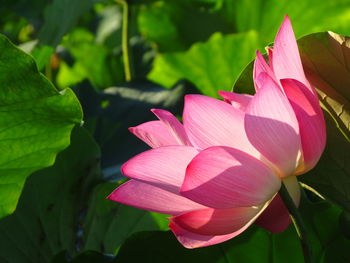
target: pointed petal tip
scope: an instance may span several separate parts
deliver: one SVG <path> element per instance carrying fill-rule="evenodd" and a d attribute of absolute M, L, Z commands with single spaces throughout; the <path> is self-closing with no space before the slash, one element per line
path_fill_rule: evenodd
<path fill-rule="evenodd" d="M 282 27 L 285 25 L 290 26 L 291 26 L 291 22 L 290 18 L 288 14 L 287 13 L 284 17 L 282 24 L 281 28 Z"/>
<path fill-rule="evenodd" d="M 162 109 L 153 108 L 149 110 L 151 111 L 151 112 L 157 116 L 157 113 L 161 113 L 166 111 Z"/>
<path fill-rule="evenodd" d="M 291 21 L 289 16 L 287 15 L 286 14 L 281 25 L 278 31 L 277 35 L 281 34 L 284 31 L 289 31 L 293 32 L 293 36 L 294 38 L 294 34 Z"/>
<path fill-rule="evenodd" d="M 120 170 L 122 174 L 122 175 L 126 176 L 128 168 L 127 169 L 128 165 L 128 164 L 130 160 L 129 160 L 124 163 L 122 165 L 120 169 Z"/>
<path fill-rule="evenodd" d="M 119 185 L 117 188 L 113 190 L 113 192 L 109 194 L 109 195 L 104 198 L 107 200 L 109 200 L 115 202 L 119 202 L 120 199 L 118 198 L 120 197 L 118 193 L 119 191 L 118 192 Z"/>
<path fill-rule="evenodd" d="M 167 116 L 167 115 L 171 115 L 172 114 L 168 111 L 163 109 L 152 108 L 150 111 L 155 115 L 157 116 L 157 118 L 161 120 L 164 115 Z"/>
<path fill-rule="evenodd" d="M 246 105 L 244 104 L 247 104 L 246 97 L 248 97 L 244 94 L 241 95 L 233 92 L 227 91 L 218 91 L 218 93 L 224 100 L 224 102 L 228 103 L 235 107 L 236 108 L 245 108 Z"/>
<path fill-rule="evenodd" d="M 118 202 L 118 196 L 117 191 L 118 193 L 118 187 L 112 191 L 113 192 L 109 194 L 105 199 L 112 200 L 110 201 Z"/>
<path fill-rule="evenodd" d="M 160 109 L 153 108 L 149 110 L 158 118 L 159 119 L 160 119 L 159 115 L 161 115 L 164 110 Z"/>
<path fill-rule="evenodd" d="M 172 115 L 171 112 L 168 111 L 163 109 L 152 108 L 150 111 L 160 120 L 163 120 L 161 119 L 166 117 L 164 116 L 169 117 L 167 116 Z"/>
<path fill-rule="evenodd" d="M 256 56 L 262 56 L 262 54 L 260 50 L 256 50 Z"/>
<path fill-rule="evenodd" d="M 169 111 L 162 109 L 152 109 L 152 111 L 164 126 L 176 145 L 191 145 L 191 144 L 184 129 L 183 124 Z"/>
<path fill-rule="evenodd" d="M 225 95 L 227 91 L 225 91 L 219 90 L 218 93 L 220 96 L 224 98 L 224 94 Z"/>
<path fill-rule="evenodd" d="M 218 91 L 219 96 L 223 99 L 224 102 L 230 103 L 230 102 L 227 98 L 226 93 L 227 95 L 227 91 L 220 91 L 222 90 Z"/>
<path fill-rule="evenodd" d="M 185 101 L 193 99 L 196 95 L 197 96 L 199 95 L 191 94 L 186 94 L 184 97 L 184 99 Z"/>

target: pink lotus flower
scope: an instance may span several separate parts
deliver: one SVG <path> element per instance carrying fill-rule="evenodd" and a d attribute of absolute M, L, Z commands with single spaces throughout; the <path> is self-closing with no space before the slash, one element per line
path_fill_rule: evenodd
<path fill-rule="evenodd" d="M 254 69 L 254 80 L 257 93 L 253 96 L 220 91 L 226 102 L 200 95 L 186 95 L 183 117 L 183 125 L 169 112 L 157 109 L 152 110 L 159 120 L 147 122 L 129 130 L 153 148 L 136 156 L 123 165 L 122 173 L 131 179 L 115 190 L 108 198 L 114 201 L 133 206 L 138 208 L 172 215 L 169 226 L 180 242 L 187 248 L 207 246 L 222 242 L 232 238 L 244 231 L 254 222 L 273 232 L 283 231 L 290 224 L 290 217 L 278 194 L 282 180 L 285 184 L 295 203 L 299 203 L 300 192 L 295 175 L 302 174 L 314 167 L 323 151 L 326 137 L 324 120 L 315 91 L 305 77 L 290 20 L 286 17 L 277 35 L 273 49 L 269 49 L 269 65 L 258 51 Z"/>

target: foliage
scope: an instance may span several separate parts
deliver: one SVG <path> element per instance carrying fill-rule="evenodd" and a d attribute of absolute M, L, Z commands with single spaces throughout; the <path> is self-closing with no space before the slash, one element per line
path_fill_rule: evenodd
<path fill-rule="evenodd" d="M 256 32 L 252 31 L 247 33 L 226 35 L 216 34 L 212 35 L 210 39 L 205 43 L 194 44 L 188 51 L 180 53 L 171 53 L 158 56 L 154 62 L 154 67 L 148 76 L 149 79 L 168 87 L 174 84 L 179 79 L 185 78 L 200 87 L 203 94 L 214 97 L 218 96 L 216 91 L 223 90 L 229 90 L 232 85 L 232 80 L 235 80 L 244 66 L 253 58 L 255 49 L 258 41 Z"/>
<path fill-rule="evenodd" d="M 99 148 L 87 131 L 82 128 L 75 128 L 72 134 L 71 144 L 68 148 L 58 155 L 55 165 L 34 173 L 27 181 L 16 211 L 11 215 L 0 220 L 1 235 L 0 240 L 0 260 L 7 262 L 48 262 L 57 254 L 62 252 L 69 257 L 75 256 L 78 252 L 92 249 L 106 253 L 114 253 L 125 238 L 130 234 L 138 230 L 153 230 L 164 229 L 164 223 L 158 215 L 113 203 L 105 200 L 105 196 L 116 187 L 116 183 L 101 183 L 102 179 L 99 162 L 100 158 Z"/>
<path fill-rule="evenodd" d="M 0 80 L 1 84 L 0 105 L 1 109 L 0 125 L 1 129 L 0 138 L 0 147 L 2 151 L 0 159 L 0 218 L 14 211 L 26 177 L 35 171 L 53 164 L 57 153 L 69 145 L 69 134 L 74 125 L 80 123 L 82 118 L 81 108 L 77 99 L 71 89 L 66 89 L 59 92 L 43 75 L 39 73 L 32 58 L 11 44 L 5 36 L 0 36 Z"/>

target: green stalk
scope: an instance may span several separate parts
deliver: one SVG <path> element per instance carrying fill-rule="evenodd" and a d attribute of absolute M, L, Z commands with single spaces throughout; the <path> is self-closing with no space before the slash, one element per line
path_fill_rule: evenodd
<path fill-rule="evenodd" d="M 129 15 L 129 10 L 128 3 L 124 0 L 115 0 L 115 2 L 121 5 L 123 9 L 122 30 L 122 49 L 124 66 L 125 78 L 126 82 L 130 82 L 132 78 L 130 62 L 129 47 L 129 37 L 128 33 Z"/>
<path fill-rule="evenodd" d="M 301 246 L 303 251 L 304 259 L 305 263 L 314 263 L 311 246 L 309 245 L 311 244 L 308 237 L 308 233 L 306 227 L 300 214 L 291 197 L 288 192 L 287 188 L 285 186 L 283 182 L 282 184 L 279 193 L 282 199 L 288 210 L 293 223 L 301 243 Z"/>

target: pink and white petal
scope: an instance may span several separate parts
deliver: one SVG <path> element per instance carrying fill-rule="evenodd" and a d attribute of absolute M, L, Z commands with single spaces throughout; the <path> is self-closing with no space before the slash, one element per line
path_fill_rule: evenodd
<path fill-rule="evenodd" d="M 124 175 L 130 178 L 147 182 L 174 193 L 178 193 L 180 187 L 184 179 L 186 168 L 189 163 L 198 152 L 197 150 L 189 146 L 165 146 L 146 151 L 134 157 L 128 161 L 122 166 L 121 170 Z"/>
<path fill-rule="evenodd" d="M 236 109 L 227 103 L 222 101 L 201 95 L 187 95 L 185 98 L 185 104 L 183 118 L 184 126 L 187 134 L 191 142 L 196 148 L 203 149 L 213 146 L 228 146 L 242 150 L 254 156 L 260 156 L 259 152 L 253 147 L 247 138 L 244 128 L 244 113 L 240 110 Z"/>
<path fill-rule="evenodd" d="M 236 207 L 245 207 L 261 205 L 272 198 L 280 188 L 281 184 L 281 180 L 269 167 L 259 160 L 239 150 L 233 148 L 220 146 L 213 146 L 202 151 L 192 159 L 187 168 L 185 178 L 180 190 L 181 195 L 206 206 L 219 209 L 226 209 Z"/>
<path fill-rule="evenodd" d="M 158 187 L 140 181 L 134 180 L 130 180 L 120 186 L 111 193 L 107 198 L 110 200 L 141 209 L 161 213 L 167 214 L 176 215 L 191 211 L 205 208 L 205 207 L 190 200 L 177 194 L 172 193 Z"/>
<path fill-rule="evenodd" d="M 241 233 L 251 225 L 262 210 L 262 207 L 235 207 L 237 208 L 225 209 L 204 209 L 190 212 L 173 217 L 169 219 L 179 226 L 188 231 L 196 234 L 205 235 L 222 235 L 233 234 L 237 235 Z"/>
<path fill-rule="evenodd" d="M 230 103 L 233 107 L 242 110 L 240 111 L 245 111 L 246 106 L 247 106 L 253 96 L 246 94 L 241 94 L 225 91 L 218 91 L 219 95 L 224 98 L 224 101 Z"/>
<path fill-rule="evenodd" d="M 264 81 L 260 77 L 265 75 L 261 75 L 261 73 L 265 73 L 275 80 L 275 77 L 273 72 L 271 68 L 267 63 L 262 55 L 258 49 L 256 52 L 256 58 L 254 62 L 254 66 L 253 73 L 254 82 L 255 90 L 257 91 L 261 88 Z"/>
<path fill-rule="evenodd" d="M 288 210 L 284 204 L 279 194 L 277 194 L 269 205 L 256 220 L 255 223 L 259 226 L 273 233 L 279 233 L 285 231 L 291 223 L 291 219 Z"/>
<path fill-rule="evenodd" d="M 308 87 L 308 88 L 313 94 L 314 92 L 305 76 L 301 61 L 299 52 L 297 44 L 293 30 L 290 20 L 288 16 L 286 16 L 276 36 L 273 49 L 273 67 L 276 78 L 280 80 L 281 79 L 290 78 L 295 79 L 301 82 Z"/>
<path fill-rule="evenodd" d="M 246 109 L 245 122 L 245 127 L 248 138 L 253 146 L 255 146 L 267 161 L 274 165 L 280 177 L 288 176 L 293 174 L 299 163 L 301 152 L 301 146 L 298 122 L 294 112 L 288 100 L 284 95 L 278 85 L 265 73 L 260 73 L 265 75 L 265 81 L 262 88 L 256 94 Z"/>
<path fill-rule="evenodd" d="M 159 109 L 152 109 L 151 111 L 156 115 L 163 124 L 167 127 L 169 131 L 173 136 L 179 145 L 190 145 L 190 143 L 187 136 L 183 126 L 180 122 L 174 115 L 169 112 L 165 110 Z"/>
<path fill-rule="evenodd" d="M 314 167 L 318 161 L 325 147 L 326 139 L 326 131 L 324 118 L 317 96 L 310 92 L 308 88 L 299 81 L 291 79 L 283 79 L 281 82 L 283 88 L 296 115 L 299 125 L 302 147 L 303 150 L 304 166 L 299 172 L 300 174 L 308 171 Z"/>
<path fill-rule="evenodd" d="M 150 147 L 155 148 L 168 145 L 179 145 L 178 141 L 176 139 L 170 132 L 166 126 L 160 121 L 150 121 L 145 123 L 144 123 L 134 127 L 130 127 L 129 130 L 131 132 L 140 139 L 150 146 Z"/>
<path fill-rule="evenodd" d="M 225 235 L 209 236 L 211 235 L 201 235 L 190 232 L 182 228 L 173 222 L 171 221 L 169 225 L 169 227 L 172 231 L 180 243 L 185 247 L 190 249 L 209 246 L 224 242 L 238 235 L 238 233 L 233 233 Z"/>

